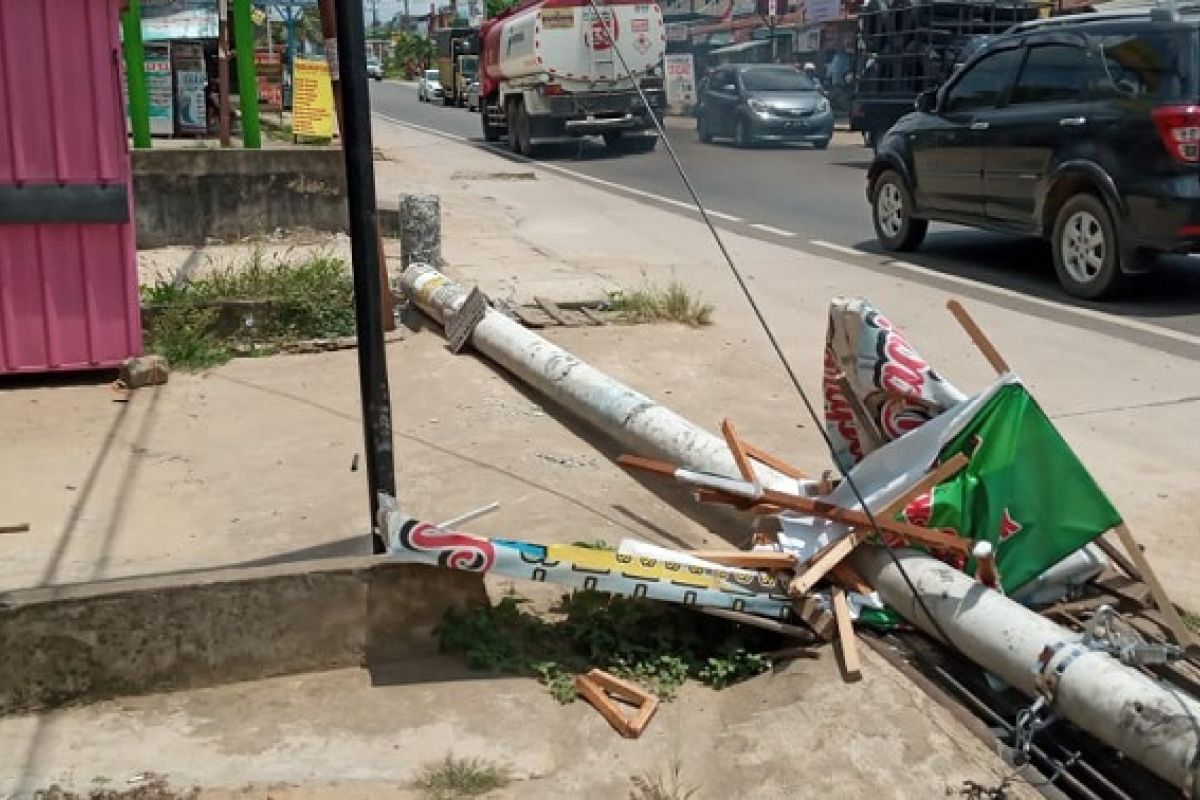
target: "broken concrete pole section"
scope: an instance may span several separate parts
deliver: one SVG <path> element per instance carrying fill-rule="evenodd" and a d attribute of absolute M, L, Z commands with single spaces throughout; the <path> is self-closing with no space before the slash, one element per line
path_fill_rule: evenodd
<path fill-rule="evenodd" d="M 440 202 L 438 195 L 409 195 L 401 195 L 399 207 L 401 254 L 402 267 L 407 268 L 414 263 L 422 263 L 437 266 L 442 263 L 441 252 Z"/>
<path fill-rule="evenodd" d="M 489 309 L 474 329 L 470 342 L 478 352 L 634 451 L 653 454 L 687 466 L 726 475 L 738 474 L 734 459 L 724 441 L 636 391 L 620 383 L 496 311 Z M 441 325 L 465 302 L 468 291 L 429 265 L 413 264 L 401 276 L 401 286 L 408 298 Z M 754 465 L 759 482 L 768 487 L 795 492 L 797 481 L 761 464 Z"/>

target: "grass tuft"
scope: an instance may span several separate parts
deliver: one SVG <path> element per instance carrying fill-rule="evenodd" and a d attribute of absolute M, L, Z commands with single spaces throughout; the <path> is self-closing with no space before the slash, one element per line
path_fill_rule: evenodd
<path fill-rule="evenodd" d="M 660 322 L 673 322 L 698 327 L 711 324 L 714 306 L 703 302 L 699 293 L 694 293 L 679 281 L 672 281 L 665 289 L 651 285 L 635 291 L 615 293 L 611 298 L 611 306 L 625 321 L 635 323 Z"/>
<path fill-rule="evenodd" d="M 575 700 L 574 676 L 595 666 L 636 681 L 664 700 L 673 698 L 689 677 L 719 690 L 768 670 L 771 662 L 759 653 L 777 646 L 777 637 L 759 630 L 741 627 L 679 607 L 583 590 L 563 597 L 552 621 L 525 610 L 526 600 L 510 593 L 494 605 L 463 611 L 449 610 L 435 631 L 443 651 L 462 653 L 471 669 L 537 677 L 555 698 L 565 704 Z"/>
<path fill-rule="evenodd" d="M 631 778 L 633 786 L 630 795 L 630 800 L 689 800 L 697 795 L 698 787 L 686 787 L 681 778 L 681 766 L 678 759 L 672 759 L 670 766 L 664 771 L 654 775 L 647 773 Z"/>
<path fill-rule="evenodd" d="M 258 251 L 248 262 L 219 269 L 208 275 L 183 283 L 163 281 L 142 287 L 141 298 L 145 310 L 145 349 L 165 356 L 174 368 L 202 369 L 218 365 L 232 358 L 238 345 L 257 344 L 273 345 L 306 338 L 334 338 L 354 333 L 353 279 L 343 260 L 319 255 L 296 261 L 266 262 Z"/>
<path fill-rule="evenodd" d="M 425 765 L 414 782 L 427 800 L 454 800 L 479 796 L 507 785 L 511 781 L 507 769 L 481 759 L 456 758 L 451 754 L 441 761 Z"/>

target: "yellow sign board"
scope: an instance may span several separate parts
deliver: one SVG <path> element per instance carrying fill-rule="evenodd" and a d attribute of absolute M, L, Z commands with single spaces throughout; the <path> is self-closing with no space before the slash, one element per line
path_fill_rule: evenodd
<path fill-rule="evenodd" d="M 331 82 L 327 62 L 323 59 L 298 59 L 294 59 L 294 77 L 292 131 L 294 136 L 327 139 L 332 138 L 334 126 L 334 106 Z"/>

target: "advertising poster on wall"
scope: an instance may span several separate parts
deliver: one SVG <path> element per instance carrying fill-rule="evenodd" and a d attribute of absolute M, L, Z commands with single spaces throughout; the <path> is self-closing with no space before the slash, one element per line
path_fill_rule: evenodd
<path fill-rule="evenodd" d="M 693 54 L 667 54 L 664 58 L 664 63 L 666 75 L 666 83 L 665 87 L 668 105 L 673 109 L 683 109 L 694 105 L 696 101 L 696 86 Z"/>
<path fill-rule="evenodd" d="M 144 51 L 144 57 L 151 136 L 171 136 L 174 132 L 174 104 L 171 61 L 171 47 L 169 43 L 146 44 Z"/>
<path fill-rule="evenodd" d="M 202 45 L 194 42 L 178 42 L 172 46 L 172 59 L 174 64 L 176 116 L 178 124 L 177 133 L 184 135 L 203 135 L 208 132 L 205 97 L 207 77 Z"/>
<path fill-rule="evenodd" d="M 294 60 L 293 135 L 297 137 L 323 139 L 332 139 L 334 125 L 334 108 L 329 69 L 325 60 L 298 59 Z"/>

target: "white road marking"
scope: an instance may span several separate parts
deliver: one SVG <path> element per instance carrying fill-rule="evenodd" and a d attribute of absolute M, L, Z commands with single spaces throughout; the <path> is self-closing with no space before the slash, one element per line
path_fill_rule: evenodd
<path fill-rule="evenodd" d="M 842 254 L 856 257 L 860 257 L 868 254 L 863 251 L 850 247 L 820 240 L 810 240 L 809 243 L 815 246 L 834 251 Z"/>
<path fill-rule="evenodd" d="M 783 237 L 794 237 L 796 234 L 790 231 L 785 230 L 768 225 L 759 223 L 750 223 L 750 227 L 754 228 L 760 231 Z"/>
<path fill-rule="evenodd" d="M 403 126 L 412 128 L 432 135 L 464 142 L 468 141 L 467 137 L 456 134 L 450 133 L 411 122 L 394 118 L 380 112 L 372 112 L 377 116 L 390 122 Z"/>
<path fill-rule="evenodd" d="M 899 260 L 888 260 L 883 265 L 910 271 L 917 274 L 972 288 L 979 291 L 1083 317 L 1109 325 L 1165 338 L 1200 348 L 1200 336 L 1179 331 L 1082 307 L 1054 301 Z M 694 204 L 655 194 L 543 162 L 506 152 L 510 156 L 543 169 L 647 199 L 695 212 Z M 471 143 L 468 138 L 374 112 L 379 117 L 393 123 L 437 136 L 461 142 Z M 811 245 L 856 258 L 869 257 L 873 254 L 853 248 L 820 240 L 809 240 Z M 787 237 L 794 237 L 795 233 L 752 222 L 749 226 L 765 232 Z M 713 210 L 707 210 L 709 216 L 731 222 L 742 222 L 740 217 Z"/>
<path fill-rule="evenodd" d="M 1070 305 L 1009 289 L 942 272 L 908 262 L 897 260 L 884 261 L 886 266 L 896 267 L 920 274 L 1051 309 L 1084 317 L 1111 325 L 1166 338 L 1194 346 L 1200 346 L 1200 336 L 1190 334 L 1136 320 L 1105 313 L 1090 308 Z"/>
<path fill-rule="evenodd" d="M 698 214 L 695 204 L 656 194 L 586 174 L 503 150 L 506 156 L 534 165 L 538 168 L 623 192 L 629 194 L 690 211 Z M 448 133 L 407 121 L 398 119 L 375 111 L 377 116 L 395 124 L 462 142 L 470 142 L 468 138 L 460 135 Z M 734 223 L 741 222 L 742 218 L 716 210 L 705 208 L 707 214 L 711 217 Z M 503 149 L 496 145 L 483 145 L 488 148 Z"/>
<path fill-rule="evenodd" d="M 1076 306 L 1051 300 L 929 268 L 909 262 L 894 259 L 883 263 L 887 266 L 896 267 L 989 293 L 1096 320 L 1111 325 L 1167 338 L 1200 347 L 1200 337 L 1168 328 L 1109 314 L 1085 307 Z M 820 240 L 810 240 L 810 244 L 842 254 L 860 258 L 873 256 L 869 252 Z"/>

